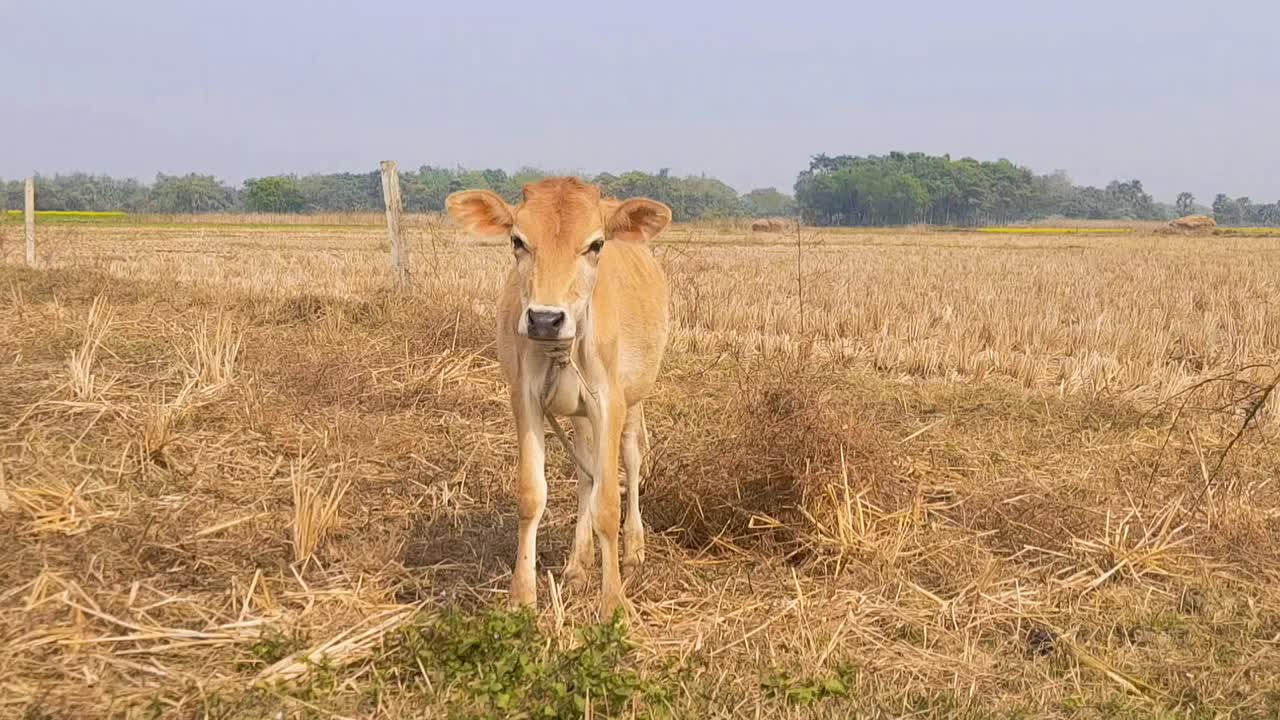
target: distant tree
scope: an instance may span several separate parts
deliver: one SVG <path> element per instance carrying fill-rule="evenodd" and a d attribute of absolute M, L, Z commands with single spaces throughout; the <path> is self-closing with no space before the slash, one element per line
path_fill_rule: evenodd
<path fill-rule="evenodd" d="M 104 175 L 94 175 L 83 173 L 73 173 L 68 175 L 35 175 L 37 189 L 36 200 L 38 210 L 49 211 L 136 211 L 144 208 L 149 190 L 135 179 L 119 179 Z M 13 181 L 8 183 L 0 182 L 0 203 L 10 209 L 22 209 L 24 202 L 22 181 Z"/>
<path fill-rule="evenodd" d="M 669 176 L 660 174 L 656 175 L 638 171 L 629 171 L 616 176 L 607 174 L 597 176 L 591 180 L 600 186 L 605 195 L 618 198 L 637 197 L 646 197 L 668 204 L 675 211 L 674 202 L 676 198 L 675 184 Z"/>
<path fill-rule="evenodd" d="M 505 171 L 501 169 L 486 169 L 475 173 L 467 173 L 468 176 L 479 175 L 483 180 L 482 186 L 489 188 L 509 202 L 518 202 L 521 195 L 521 186 Z"/>
<path fill-rule="evenodd" d="M 1280 201 L 1267 205 L 1260 206 L 1258 223 L 1261 225 L 1272 227 L 1280 226 Z"/>
<path fill-rule="evenodd" d="M 922 153 L 893 152 L 886 156 L 816 156 L 796 181 L 795 192 L 800 214 L 806 222 L 826 225 L 845 224 L 883 225 L 922 222 L 965 225 L 1025 220 L 1050 210 L 1046 196 L 1051 190 L 1058 195 L 1065 195 L 1070 182 L 1063 177 L 1039 182 L 1033 173 L 1006 160 L 984 163 L 968 157 L 954 162 L 949 156 L 933 156 Z"/>
<path fill-rule="evenodd" d="M 1119 213 L 1120 218 L 1143 220 L 1158 219 L 1152 198 L 1143 188 L 1141 181 L 1137 180 L 1131 180 L 1127 182 L 1113 181 L 1107 186 L 1106 191 L 1112 201 L 1114 211 Z"/>
<path fill-rule="evenodd" d="M 645 197 L 667 204 L 671 208 L 675 221 L 686 221 L 704 218 L 742 216 L 745 212 L 742 200 L 734 189 L 719 180 L 705 176 L 690 176 L 682 178 L 671 176 L 668 169 L 662 168 L 656 175 L 639 171 L 630 171 L 621 175 L 601 174 L 589 180 L 600 186 L 604 195 L 618 198 Z"/>
<path fill-rule="evenodd" d="M 536 168 L 526 166 L 521 168 L 511 175 L 511 183 L 517 188 L 523 188 L 525 185 L 537 182 L 548 176 L 548 173 Z"/>
<path fill-rule="evenodd" d="M 1280 225 L 1280 203 L 1265 204 L 1218 194 L 1211 209 L 1197 204 L 1191 192 L 1180 193 L 1173 204 L 1156 202 L 1138 180 L 1113 181 L 1104 188 L 1075 185 L 1064 170 L 1041 176 L 1008 160 L 982 161 L 972 158 L 897 151 L 880 156 L 816 155 L 796 179 L 794 198 L 774 188 L 759 188 L 741 195 L 720 180 L 704 175 L 677 177 L 667 169 L 581 176 L 601 186 L 604 195 L 619 197 L 646 196 L 668 204 L 679 221 L 716 217 L 794 215 L 818 225 L 880 225 L 922 222 L 952 225 L 1011 223 L 1053 216 L 1095 219 L 1160 219 L 1193 213 L 1212 213 L 1221 225 Z M 150 187 L 135 180 L 80 173 L 37 177 L 37 203 L 40 210 L 115 210 L 178 213 L 247 210 L 264 212 L 381 211 L 382 197 L 378 171 L 303 176 L 283 175 L 247 180 L 241 193 L 208 175 L 158 176 Z M 491 189 L 513 204 L 521 200 L 521 188 L 548 175 L 537 168 L 524 167 L 512 173 L 499 169 L 475 170 L 426 166 L 400 173 L 405 209 L 414 212 L 441 212 L 450 192 L 471 188 Z M 0 181 L 0 203 L 11 210 L 23 207 L 22 181 Z"/>
<path fill-rule="evenodd" d="M 235 189 L 224 184 L 213 176 L 192 173 L 184 176 L 173 176 L 158 174 L 149 196 L 147 207 L 152 212 L 176 214 L 215 212 L 232 210 L 239 200 Z"/>
<path fill-rule="evenodd" d="M 135 179 L 116 179 L 108 176 L 74 173 L 70 175 L 58 175 L 51 178 L 42 177 L 37 180 L 44 186 L 46 197 L 50 190 L 56 187 L 56 194 L 60 201 L 60 209 L 74 211 L 132 211 L 141 208 L 145 202 L 147 190 Z"/>
<path fill-rule="evenodd" d="M 297 190 L 301 193 L 306 211 L 374 211 L 383 209 L 380 172 L 372 171 L 364 173 L 339 173 L 323 175 L 310 175 L 296 179 Z M 407 180 L 401 178 L 406 210 L 408 206 Z"/>
<path fill-rule="evenodd" d="M 1269 204 L 1255 203 L 1247 196 L 1239 197 L 1234 199 L 1224 194 L 1218 194 L 1215 198 L 1213 205 L 1213 211 L 1215 219 L 1220 225 L 1251 226 L 1280 226 L 1280 202 Z"/>
<path fill-rule="evenodd" d="M 721 181 L 704 175 L 681 178 L 665 178 L 671 183 L 675 196 L 668 204 L 672 207 L 673 217 L 678 217 L 683 220 L 738 217 L 744 214 L 742 200 L 734 189 Z"/>
<path fill-rule="evenodd" d="M 1184 216 L 1193 214 L 1196 206 L 1195 196 L 1189 192 L 1182 192 L 1178 194 L 1175 204 L 1176 211 L 1179 216 Z"/>
<path fill-rule="evenodd" d="M 1063 170 L 1055 170 L 1051 174 L 1035 177 L 1034 182 L 1035 187 L 1033 193 L 1036 203 L 1035 214 L 1040 216 L 1065 215 L 1065 209 L 1071 201 L 1076 188 L 1068 174 Z"/>
<path fill-rule="evenodd" d="M 1258 224 L 1260 207 L 1254 204 L 1249 196 L 1243 196 L 1235 200 L 1235 204 L 1238 224 L 1245 225 L 1254 225 Z"/>
<path fill-rule="evenodd" d="M 412 212 L 440 212 L 444 210 L 445 199 L 453 190 L 451 172 L 444 169 L 422 166 L 417 172 L 405 174 L 402 180 L 402 198 L 405 210 Z"/>
<path fill-rule="evenodd" d="M 3 205 L 0 210 L 14 210 L 21 209 L 24 201 L 22 184 L 18 181 L 0 181 L 0 201 Z"/>
<path fill-rule="evenodd" d="M 795 215 L 797 208 L 795 200 L 792 196 L 785 194 L 772 187 L 754 189 L 742 196 L 742 205 L 747 215 L 755 217 L 781 216 L 785 217 Z"/>
<path fill-rule="evenodd" d="M 1219 193 L 1215 198 L 1212 208 L 1215 220 L 1220 225 L 1240 225 L 1242 220 L 1237 202 L 1225 194 Z"/>
<path fill-rule="evenodd" d="M 292 176 L 272 176 L 259 179 L 249 179 L 244 182 L 243 198 L 245 209 L 250 212 L 277 213 L 299 213 L 307 209 L 307 204 L 296 177 Z"/>
<path fill-rule="evenodd" d="M 1157 201 L 1152 204 L 1152 220 L 1161 220 L 1166 221 L 1175 219 L 1184 216 L 1177 211 L 1175 204 Z M 1194 205 L 1192 212 L 1187 214 L 1195 214 Z"/>

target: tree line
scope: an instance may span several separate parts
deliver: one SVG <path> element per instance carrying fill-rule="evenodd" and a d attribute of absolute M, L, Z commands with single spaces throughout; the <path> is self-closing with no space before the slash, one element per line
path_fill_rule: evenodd
<path fill-rule="evenodd" d="M 1007 160 L 981 161 L 971 158 L 952 160 L 950 156 L 895 152 L 882 156 L 816 156 L 796 182 L 796 196 L 803 220 L 815 225 L 899 225 L 917 223 L 971 226 L 1008 224 L 1057 216 L 1076 219 L 1161 220 L 1173 218 L 1179 209 L 1155 201 L 1138 180 L 1114 181 L 1103 188 L 1076 185 L 1063 170 L 1040 176 Z"/>
<path fill-rule="evenodd" d="M 1173 205 L 1155 201 L 1139 180 L 1115 180 L 1103 187 L 1076 185 L 1063 170 L 1041 175 L 1007 160 L 987 161 L 930 154 L 893 152 L 882 156 L 817 155 L 797 177 L 793 196 L 769 187 L 740 193 L 722 181 L 708 176 L 675 176 L 664 169 L 654 173 L 635 171 L 582 176 L 615 197 L 646 196 L 669 204 L 677 221 L 795 215 L 813 225 L 900 225 L 916 223 L 967 226 L 1008 224 L 1053 217 L 1108 220 L 1165 220 L 1192 213 L 1212 214 L 1223 225 L 1280 225 L 1280 203 L 1265 204 L 1219 194 L 1209 208 L 1199 204 L 1191 193 L 1181 193 Z M 37 208 L 43 210 L 100 211 L 177 214 L 215 212 L 258 212 L 281 213 L 380 211 L 383 205 L 379 172 L 281 175 L 249 179 L 236 188 L 209 174 L 157 175 L 153 183 L 82 173 L 37 177 Z M 440 212 L 449 193 L 470 188 L 489 188 L 511 202 L 518 202 L 522 186 L 548 175 L 537 168 L 473 170 L 426 166 L 401 172 L 402 199 L 408 212 Z M 0 182 L 0 192 L 7 208 L 22 208 L 21 181 Z"/>
<path fill-rule="evenodd" d="M 1271 226 L 1280 227 L 1280 201 L 1269 204 L 1254 203 L 1249 197 L 1241 197 L 1233 199 L 1224 194 L 1218 194 L 1213 203 L 1212 212 L 1217 222 L 1224 225 L 1249 226 Z"/>
<path fill-rule="evenodd" d="M 302 176 L 284 175 L 248 179 L 237 189 L 209 174 L 158 175 L 149 186 L 135 180 L 80 173 L 37 177 L 37 210 L 110 211 L 171 214 L 226 212 L 298 213 L 317 212 L 382 211 L 383 205 L 380 172 L 340 173 Z M 678 221 L 714 218 L 789 216 L 796 214 L 793 198 L 773 188 L 761 188 L 742 194 L 718 179 L 702 176 L 677 177 L 662 169 L 658 174 L 634 171 L 616 175 L 605 173 L 585 178 L 600 185 L 605 194 L 618 197 L 645 196 L 667 203 Z M 441 212 L 448 194 L 470 188 L 490 189 L 513 203 L 519 200 L 522 186 L 547 176 L 543 171 L 526 167 L 511 174 L 501 169 L 472 170 L 426 167 L 400 173 L 403 206 L 407 212 Z M 3 195 L 7 208 L 22 208 L 22 181 L 3 182 Z"/>

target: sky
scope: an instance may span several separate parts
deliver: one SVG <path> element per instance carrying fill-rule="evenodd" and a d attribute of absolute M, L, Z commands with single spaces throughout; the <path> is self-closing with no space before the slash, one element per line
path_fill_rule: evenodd
<path fill-rule="evenodd" d="M 1280 3 L 1275 0 L 1071 0 L 918 0 L 902 3 L 825 0 L 623 3 L 567 0 L 470 2 L 278 0 L 0 0 L 5 35 L 1 43 L 0 178 L 81 170 L 150 180 L 158 173 L 210 172 L 231 182 L 269 174 L 373 170 L 385 158 L 403 166 L 532 167 L 579 172 L 641 170 L 717 176 L 741 191 L 771 185 L 788 191 L 814 154 L 879 154 L 897 150 L 1009 159 L 1043 173 L 1062 168 L 1084 185 L 1137 177 L 1160 200 L 1187 189 L 1204 202 L 1220 192 L 1272 203 L 1280 198 Z"/>

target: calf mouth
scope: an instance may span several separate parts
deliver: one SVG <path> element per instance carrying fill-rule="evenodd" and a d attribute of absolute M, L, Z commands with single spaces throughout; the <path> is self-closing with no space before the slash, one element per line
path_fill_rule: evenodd
<path fill-rule="evenodd" d="M 527 335 L 526 339 L 536 344 L 547 348 L 556 347 L 568 347 L 576 340 L 576 336 L 562 337 L 542 337 Z"/>

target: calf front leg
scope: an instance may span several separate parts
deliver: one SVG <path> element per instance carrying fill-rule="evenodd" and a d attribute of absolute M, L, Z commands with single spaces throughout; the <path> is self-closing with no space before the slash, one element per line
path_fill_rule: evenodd
<path fill-rule="evenodd" d="M 592 477 L 575 464 L 578 485 L 578 516 L 570 556 L 565 572 L 565 580 L 571 585 L 582 585 L 586 579 L 586 573 L 594 564 L 592 555 L 593 547 L 593 527 L 591 517 L 591 506 L 593 486 Z M 574 453 L 583 462 L 592 462 L 596 456 L 593 432 L 589 418 L 573 417 L 572 422 L 574 430 Z"/>
<path fill-rule="evenodd" d="M 632 570 L 644 562 L 644 533 L 640 509 L 640 474 L 642 462 L 642 444 L 647 445 L 642 403 L 636 403 L 628 409 L 621 442 L 622 452 L 622 459 L 627 485 L 627 510 L 624 528 L 624 551 L 623 566 Z"/>
<path fill-rule="evenodd" d="M 512 393 L 512 406 L 515 413 L 519 451 L 519 464 L 516 483 L 518 525 L 518 550 L 510 588 L 509 602 L 512 607 L 536 606 L 536 541 L 538 526 L 545 509 L 547 492 L 545 473 L 545 430 L 542 412 L 535 399 L 516 387 Z"/>
<path fill-rule="evenodd" d="M 601 552 L 602 575 L 601 602 L 602 620 L 608 620 L 617 608 L 626 609 L 619 564 L 618 539 L 620 515 L 620 496 L 618 478 L 619 454 L 626 407 L 616 392 L 611 392 L 604 402 L 605 410 L 599 424 L 601 432 L 596 441 L 598 473 L 594 479 L 592 494 L 592 513 L 593 527 Z"/>

